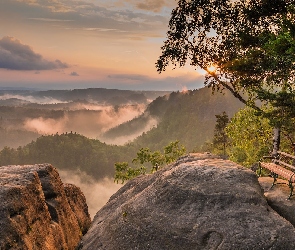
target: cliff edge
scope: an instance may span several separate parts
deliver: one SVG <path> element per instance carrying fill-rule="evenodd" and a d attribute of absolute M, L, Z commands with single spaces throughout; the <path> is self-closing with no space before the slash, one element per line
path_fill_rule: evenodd
<path fill-rule="evenodd" d="M 56 169 L 49 164 L 41 164 L 39 165 L 11 166 L 6 166 L 0 167 L 0 197 L 1 201 L 0 214 L 0 249 L 20 249 L 24 250 L 29 249 L 55 250 L 60 249 L 75 249 L 79 243 L 83 234 L 87 232 L 91 222 L 85 198 L 81 190 L 73 185 L 63 185 L 63 184 Z"/>
<path fill-rule="evenodd" d="M 210 155 L 193 154 L 183 158 L 175 163 L 164 168 L 151 175 L 144 175 L 130 181 L 111 197 L 107 204 L 97 213 L 89 230 L 83 238 L 80 247 L 84 249 L 92 250 L 106 249 L 111 250 L 125 249 L 156 250 L 221 249 L 293 249 L 295 245 L 295 230 L 292 224 L 276 213 L 268 204 L 255 173 L 230 161 L 220 159 Z"/>

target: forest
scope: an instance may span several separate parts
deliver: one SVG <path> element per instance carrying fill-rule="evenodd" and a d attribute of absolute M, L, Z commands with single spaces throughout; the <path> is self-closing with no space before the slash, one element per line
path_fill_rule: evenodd
<path fill-rule="evenodd" d="M 34 117 L 47 117 L 55 120 L 64 115 L 64 110 L 53 109 L 29 108 L 22 106 L 0 106 L 0 113 L 4 121 L 1 126 L 2 130 L 8 141 L 15 139 L 15 145 L 28 133 L 31 137 L 31 142 L 14 146 L 3 145 L 0 155 L 0 165 L 50 163 L 60 169 L 75 171 L 83 171 L 97 179 L 101 179 L 107 176 L 111 178 L 114 174 L 114 166 L 115 162 L 130 161 L 135 157 L 139 149 L 148 147 L 152 150 L 160 150 L 173 141 L 179 140 L 180 144 L 184 145 L 187 151 L 201 150 L 206 141 L 212 141 L 215 119 L 215 115 L 225 111 L 231 116 L 243 106 L 228 94 L 218 94 L 212 95 L 210 89 L 205 88 L 185 92 L 174 92 L 168 95 L 160 96 L 150 103 L 142 113 L 127 121 L 106 131 L 102 137 L 107 139 L 110 143 L 106 143 L 101 140 L 87 137 L 75 131 L 67 131 L 41 135 L 37 133 L 23 129 L 15 130 L 8 129 L 8 124 L 12 125 L 12 121 L 16 124 L 15 120 L 19 121 Z M 114 143 L 118 137 L 128 137 L 128 133 L 140 130 L 151 117 L 158 122 L 151 128 L 141 133 L 136 139 L 127 141 L 119 146 Z M 101 111 L 75 110 L 70 110 L 66 113 L 91 112 L 92 116 L 96 116 Z M 85 130 L 89 129 L 88 123 L 84 123 Z M 21 131 L 18 135 L 16 131 Z"/>

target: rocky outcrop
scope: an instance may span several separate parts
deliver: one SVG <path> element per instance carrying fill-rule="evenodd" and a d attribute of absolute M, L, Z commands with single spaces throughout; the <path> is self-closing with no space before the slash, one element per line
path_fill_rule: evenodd
<path fill-rule="evenodd" d="M 85 233 L 90 225 L 90 218 L 83 193 L 77 188 L 71 185 L 64 186 L 60 178 L 56 169 L 49 164 L 42 164 L 38 165 L 14 166 L 6 166 L 0 167 L 0 197 L 1 201 L 0 214 L 0 249 L 40 249 L 44 250 L 69 249 L 75 249 L 79 243 L 83 233 Z"/>
<path fill-rule="evenodd" d="M 177 162 L 162 169 L 151 175 L 144 175 L 130 181 L 111 197 L 109 201 L 95 216 L 92 225 L 82 241 L 82 249 L 109 249 L 151 249 L 155 250 L 205 249 L 293 249 L 295 245 L 295 229 L 290 223 L 280 216 L 268 205 L 255 173 L 230 161 L 219 159 L 209 155 L 199 155 L 195 154 L 182 159 Z"/>
<path fill-rule="evenodd" d="M 77 219 L 80 228 L 83 235 L 87 232 L 89 228 L 91 223 L 91 219 L 88 212 L 88 208 L 85 197 L 86 196 L 82 195 L 81 196 L 82 192 L 79 187 L 74 186 L 76 185 L 70 184 L 65 184 L 64 186 L 66 195 L 68 200 L 68 202 Z"/>

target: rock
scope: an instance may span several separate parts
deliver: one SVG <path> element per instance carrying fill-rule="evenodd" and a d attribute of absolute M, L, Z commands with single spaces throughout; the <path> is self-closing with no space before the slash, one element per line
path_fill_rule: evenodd
<path fill-rule="evenodd" d="M 120 189 L 96 215 L 89 230 L 82 240 L 83 244 L 82 249 L 96 250 L 103 249 L 113 250 L 122 249 L 150 249 L 154 250 L 207 249 L 293 249 L 295 245 L 295 231 L 293 226 L 269 207 L 259 184 L 256 176 L 253 172 L 230 161 L 220 159 L 208 154 L 204 155 L 194 154 L 181 159 L 177 162 L 158 171 L 154 174 L 141 176 L 130 181 Z"/>
<path fill-rule="evenodd" d="M 64 187 L 65 191 L 69 204 L 77 219 L 78 223 L 83 235 L 87 232 L 90 226 L 91 222 L 90 216 L 88 211 L 88 207 L 86 201 L 86 199 L 80 188 L 72 184 L 65 184 Z"/>
<path fill-rule="evenodd" d="M 69 249 L 75 249 L 79 243 L 82 236 L 82 232 L 89 224 L 89 214 L 82 201 L 85 201 L 85 197 L 80 192 L 81 200 L 77 202 L 79 194 L 77 188 L 74 192 L 75 196 L 71 197 L 69 192 L 67 198 L 63 184 L 59 177 L 57 170 L 49 164 L 41 164 L 39 165 L 11 166 L 6 166 L 0 167 L 0 196 L 1 200 L 0 217 L 0 249 L 40 249 L 44 250 Z M 69 203 L 75 208 L 75 212 L 80 210 L 80 214 L 84 213 L 87 219 L 83 219 L 83 215 L 76 216 Z M 74 187 L 68 189 L 74 190 Z"/>
<path fill-rule="evenodd" d="M 290 193 L 290 189 L 288 186 L 288 181 L 280 179 L 277 179 L 276 185 L 272 187 L 273 179 L 274 178 L 268 177 L 260 177 L 259 182 L 264 190 L 264 194 L 270 207 L 271 207 L 280 215 L 287 220 L 294 226 L 295 226 L 295 196 L 292 196 L 290 200 L 286 199 L 289 197 Z"/>

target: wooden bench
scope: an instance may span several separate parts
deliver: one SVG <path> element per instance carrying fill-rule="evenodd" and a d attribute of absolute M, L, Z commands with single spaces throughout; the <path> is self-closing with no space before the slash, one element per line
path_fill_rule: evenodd
<path fill-rule="evenodd" d="M 291 165 L 295 163 L 295 156 L 289 154 L 281 151 L 278 151 L 278 152 L 277 156 L 267 156 L 263 157 L 264 160 L 259 162 L 259 168 L 260 170 L 259 177 L 261 174 L 262 167 L 263 168 L 270 170 L 271 174 L 271 175 L 274 179 L 273 183 L 271 187 L 272 188 L 275 184 L 279 184 L 281 183 L 276 183 L 277 179 L 279 176 L 287 180 L 288 180 L 288 185 L 290 189 L 290 194 L 288 198 L 289 200 L 293 194 L 293 191 L 294 187 L 293 183 L 295 183 L 295 165 Z M 271 159 L 271 162 L 267 162 L 263 161 L 266 159 Z"/>

